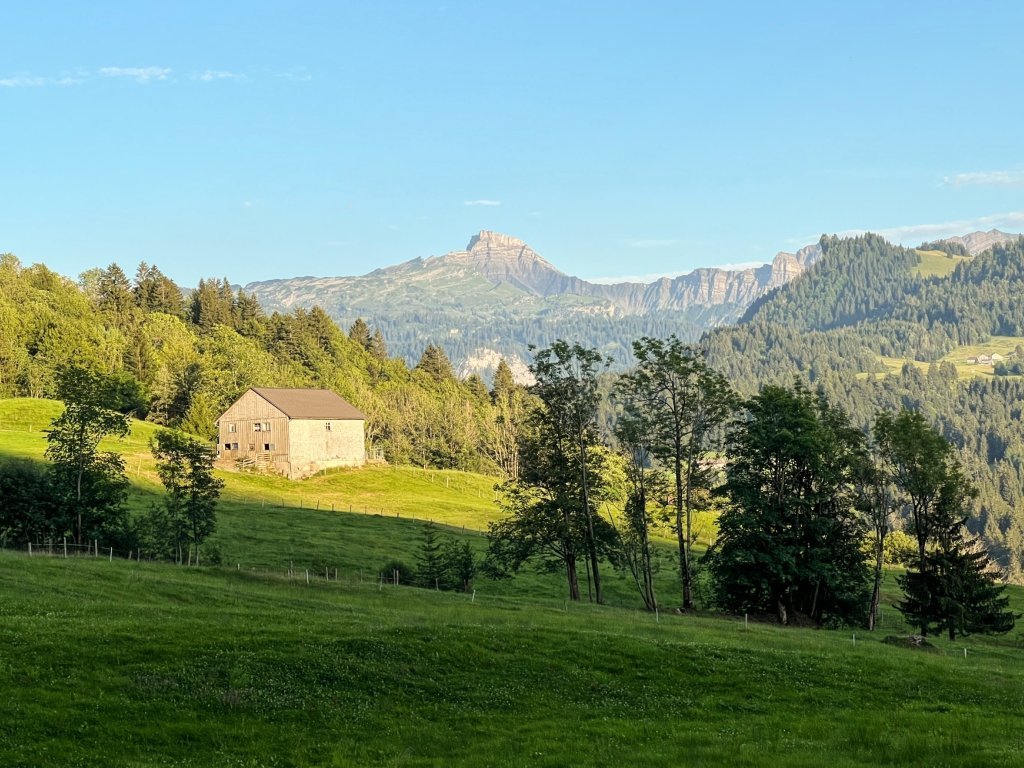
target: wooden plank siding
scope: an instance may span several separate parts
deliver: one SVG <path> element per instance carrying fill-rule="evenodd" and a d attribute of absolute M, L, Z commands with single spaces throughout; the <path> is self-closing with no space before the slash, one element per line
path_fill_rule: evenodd
<path fill-rule="evenodd" d="M 285 414 L 250 389 L 222 415 L 218 423 L 218 450 L 221 457 L 226 460 L 250 459 L 269 462 L 275 470 L 290 475 L 289 460 L 290 453 L 289 420 Z M 264 448 L 268 443 L 274 447 L 270 451 Z M 262 429 L 263 424 L 269 424 L 269 431 Z M 257 431 L 256 424 L 261 425 L 261 429 Z"/>

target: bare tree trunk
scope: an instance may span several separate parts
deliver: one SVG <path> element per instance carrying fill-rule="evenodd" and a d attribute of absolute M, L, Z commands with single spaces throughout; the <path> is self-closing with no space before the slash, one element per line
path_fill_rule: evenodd
<path fill-rule="evenodd" d="M 686 538 L 688 526 L 684 526 L 683 511 L 683 487 L 681 459 L 678 452 L 674 463 L 675 483 L 675 518 L 679 556 L 681 599 L 680 609 L 686 611 L 691 601 L 689 550 Z"/>
<path fill-rule="evenodd" d="M 589 500 L 589 487 L 586 463 L 587 457 L 582 432 L 581 432 L 578 439 L 579 444 L 582 474 L 582 486 L 584 513 L 586 517 L 590 566 L 593 573 L 594 589 L 597 603 L 603 604 L 603 597 L 593 520 Z"/>
<path fill-rule="evenodd" d="M 685 510 L 685 543 L 686 565 L 683 589 L 684 610 L 693 610 L 693 604 L 692 534 L 692 495 L 693 473 L 693 458 L 692 453 L 688 459 L 684 500 Z"/>
<path fill-rule="evenodd" d="M 876 530 L 875 555 L 875 562 L 873 586 L 868 619 L 868 630 L 873 632 L 876 628 L 876 624 L 880 600 L 880 589 L 882 578 L 884 554 L 884 533 Z"/>
<path fill-rule="evenodd" d="M 653 581 L 653 576 L 650 552 L 650 547 L 649 536 L 647 528 L 646 515 L 644 515 L 644 526 L 642 534 L 642 543 L 641 564 L 643 575 L 645 598 L 645 602 L 649 610 L 657 611 L 658 606 Z"/>
<path fill-rule="evenodd" d="M 594 602 L 593 597 L 591 575 L 591 566 L 589 560 L 585 560 L 586 571 L 588 591 L 588 602 Z"/>
<path fill-rule="evenodd" d="M 580 601 L 580 591 L 578 581 L 576 568 L 575 555 L 571 555 L 566 557 L 566 571 L 571 601 Z"/>
<path fill-rule="evenodd" d="M 571 538 L 571 522 L 568 510 L 563 508 L 563 523 L 565 527 L 564 549 L 565 553 L 566 572 L 570 595 L 570 599 L 576 601 L 580 600 L 580 591 L 577 572 L 576 561 L 576 555 Z"/>

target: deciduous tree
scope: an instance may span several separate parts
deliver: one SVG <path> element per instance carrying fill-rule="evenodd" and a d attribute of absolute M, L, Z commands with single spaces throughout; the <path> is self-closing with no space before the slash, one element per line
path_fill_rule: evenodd
<path fill-rule="evenodd" d="M 646 337 L 632 344 L 638 365 L 621 378 L 616 388 L 617 397 L 629 404 L 632 419 L 646 436 L 648 449 L 670 472 L 674 480 L 675 529 L 678 547 L 682 610 L 693 608 L 692 522 L 695 491 L 708 481 L 707 461 L 715 433 L 735 408 L 735 398 L 730 387 L 722 376 L 707 366 L 701 352 L 672 336 L 665 340 Z"/>
<path fill-rule="evenodd" d="M 157 462 L 157 471 L 165 490 L 163 504 L 165 528 L 170 544 L 176 552 L 178 562 L 182 561 L 182 548 L 195 547 L 197 565 L 201 543 L 216 529 L 216 507 L 224 482 L 213 475 L 214 451 L 210 446 L 182 433 L 170 430 L 160 430 L 156 434 L 151 447 Z"/>
<path fill-rule="evenodd" d="M 64 410 L 52 423 L 47 435 L 46 456 L 52 464 L 53 493 L 70 512 L 69 527 L 73 530 L 75 541 L 80 544 L 112 529 L 122 518 L 122 506 L 128 490 L 123 461 L 118 453 L 100 451 L 97 446 L 105 436 L 124 437 L 129 433 L 129 418 L 108 407 L 115 386 L 108 377 L 78 366 L 66 366 L 57 370 L 56 394 L 65 404 Z"/>
<path fill-rule="evenodd" d="M 744 403 L 744 414 L 737 419 L 730 436 L 726 491 L 730 503 L 719 519 L 720 532 L 710 559 L 720 603 L 732 611 L 775 612 L 780 623 L 787 624 L 799 613 L 820 624 L 827 619 L 854 620 L 863 617 L 867 604 L 868 571 L 860 548 L 864 531 L 863 521 L 855 512 L 851 490 L 853 470 L 863 451 L 864 435 L 850 425 L 845 414 L 827 403 L 822 395 L 814 395 L 798 384 L 793 390 L 771 385 Z"/>
<path fill-rule="evenodd" d="M 591 449 L 599 443 L 596 423 L 599 399 L 597 379 L 599 373 L 607 368 L 610 362 L 596 350 L 558 340 L 551 347 L 537 351 L 530 369 L 536 380 L 530 391 L 543 403 L 536 413 L 539 424 L 539 434 L 551 442 L 554 453 L 578 474 L 579 506 L 584 525 L 585 545 L 589 560 L 589 572 L 592 576 L 596 601 L 602 604 L 603 598 L 595 520 L 598 516 L 591 502 L 588 466 Z"/>

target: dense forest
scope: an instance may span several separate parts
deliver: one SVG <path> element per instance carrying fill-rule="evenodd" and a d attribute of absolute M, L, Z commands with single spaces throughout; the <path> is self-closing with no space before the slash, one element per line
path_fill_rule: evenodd
<path fill-rule="evenodd" d="M 975 532 L 983 535 L 997 561 L 1019 581 L 1024 569 L 1024 436 L 1021 429 L 1024 380 L 1010 375 L 961 378 L 953 362 L 939 360 L 961 345 L 979 344 L 995 336 L 1020 337 L 1024 332 L 1024 238 L 999 246 L 959 265 L 946 277 L 920 277 L 913 271 L 921 256 L 914 250 L 893 246 L 877 235 L 852 238 L 822 237 L 823 257 L 803 277 L 763 297 L 750 308 L 739 325 L 710 332 L 705 339 L 709 363 L 723 372 L 740 392 L 749 396 L 767 383 L 791 383 L 795 377 L 813 384 L 848 412 L 856 424 L 866 429 L 878 411 L 905 407 L 921 412 L 953 445 L 979 487 L 980 516 L 972 522 Z M 900 371 L 889 374 L 882 357 L 907 360 Z M 993 373 L 1009 373 L 1016 361 L 1012 359 Z"/>
<path fill-rule="evenodd" d="M 465 360 L 480 350 L 494 350 L 509 358 L 530 359 L 529 346 L 547 347 L 560 338 L 582 340 L 614 358 L 616 368 L 620 370 L 634 363 L 630 341 L 645 336 L 664 338 L 673 335 L 696 342 L 706 327 L 717 324 L 734 306 L 724 308 L 695 308 L 685 311 L 661 311 L 643 315 L 617 316 L 610 314 L 557 311 L 525 318 L 521 312 L 497 310 L 475 317 L 467 317 L 466 310 L 450 311 L 440 308 L 430 311 L 410 311 L 376 315 L 375 322 L 388 341 L 388 347 L 395 356 L 415 361 L 427 343 L 438 342 L 453 360 Z M 439 341 L 434 337 L 437 328 L 455 329 Z M 342 324 L 353 323 L 357 317 L 341 312 Z M 495 337 L 495 328 L 501 328 L 507 336 Z"/>

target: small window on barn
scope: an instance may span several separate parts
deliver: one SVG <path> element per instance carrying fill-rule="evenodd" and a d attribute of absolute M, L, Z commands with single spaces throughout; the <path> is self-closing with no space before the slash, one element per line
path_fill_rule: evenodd
<path fill-rule="evenodd" d="M 264 422 L 263 425 L 263 431 L 270 431 L 272 425 L 268 422 Z"/>
<path fill-rule="evenodd" d="M 236 432 L 236 424 L 231 422 L 228 426 L 228 430 L 231 434 Z"/>
<path fill-rule="evenodd" d="M 231 443 L 225 443 L 224 445 L 224 449 L 227 450 L 231 450 Z"/>
<path fill-rule="evenodd" d="M 327 421 L 329 422 L 325 422 L 325 427 L 326 431 L 331 431 L 331 428 L 332 430 L 331 422 Z"/>
<path fill-rule="evenodd" d="M 230 449 L 237 451 L 239 446 L 240 445 L 236 442 L 234 443 L 232 443 L 232 448 Z"/>
<path fill-rule="evenodd" d="M 274 444 L 270 443 L 265 443 L 264 446 L 264 450 L 267 451 L 273 451 L 275 448 Z"/>
<path fill-rule="evenodd" d="M 262 424 L 258 422 L 257 422 L 253 424 L 254 431 L 258 432 L 262 430 Z"/>

